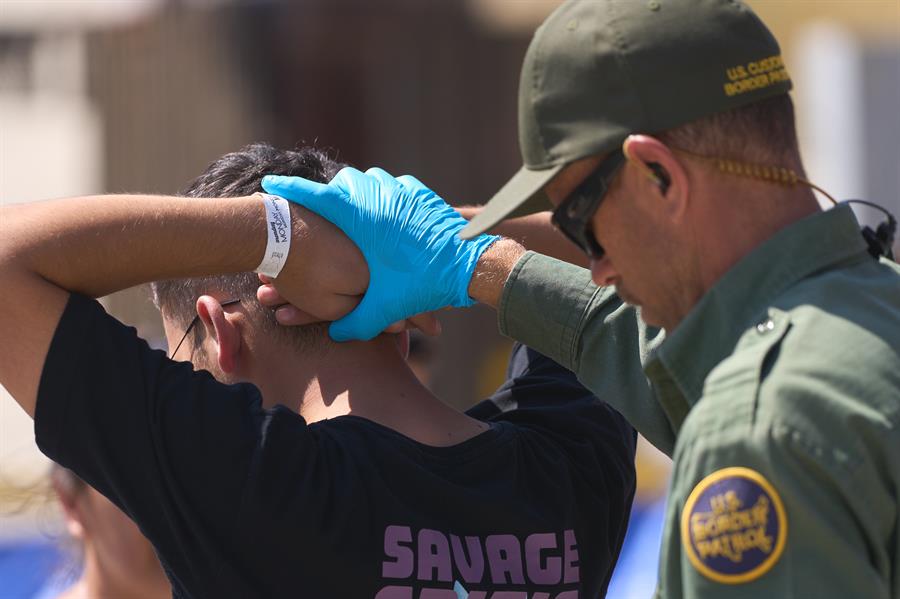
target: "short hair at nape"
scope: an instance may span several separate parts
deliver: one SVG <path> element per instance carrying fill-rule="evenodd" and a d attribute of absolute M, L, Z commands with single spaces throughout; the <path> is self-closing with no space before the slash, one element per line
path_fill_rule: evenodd
<path fill-rule="evenodd" d="M 330 181 L 344 165 L 331 158 L 323 151 L 312 147 L 301 147 L 295 150 L 282 150 L 265 143 L 255 143 L 222 156 L 211 164 L 181 192 L 182 196 L 200 198 L 240 197 L 263 191 L 260 180 L 267 174 L 297 176 L 323 183 Z M 248 312 L 255 315 L 258 323 L 272 334 L 295 345 L 296 349 L 307 350 L 327 339 L 326 326 L 321 324 L 292 327 L 281 327 L 276 323 L 273 311 L 262 307 L 255 298 L 259 282 L 256 273 L 247 272 L 226 275 L 158 281 L 150 284 L 154 303 L 165 315 L 186 328 L 196 314 L 196 299 L 203 294 L 220 293 L 229 297 L 223 299 L 241 299 Z M 194 326 L 192 341 L 195 347 L 202 341 L 203 326 Z"/>
<path fill-rule="evenodd" d="M 795 121 L 794 107 L 790 96 L 785 93 L 720 113 L 716 113 L 654 135 L 668 145 L 711 158 L 721 158 L 771 166 L 780 166 L 802 171 Z"/>

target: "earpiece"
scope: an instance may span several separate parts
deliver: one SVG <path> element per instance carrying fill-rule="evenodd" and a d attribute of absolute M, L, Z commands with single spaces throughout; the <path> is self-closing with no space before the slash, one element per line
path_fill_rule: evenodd
<path fill-rule="evenodd" d="M 659 188 L 662 195 L 666 194 L 671 183 L 669 175 L 663 167 L 658 163 L 649 163 L 648 166 L 653 175 L 655 182 Z"/>
<path fill-rule="evenodd" d="M 873 258 L 878 259 L 881 255 L 891 260 L 894 260 L 892 248 L 896 232 L 897 224 L 896 218 L 888 211 L 884 208 L 874 203 L 862 200 L 852 199 L 841 202 L 847 204 L 861 204 L 880 211 L 886 215 L 887 219 L 878 225 L 874 231 L 870 226 L 865 226 L 861 229 L 861 233 L 868 246 L 868 252 Z"/>
<path fill-rule="evenodd" d="M 635 159 L 631 156 L 630 151 L 631 135 L 623 143 L 622 149 L 625 157 L 639 168 L 654 184 L 658 186 L 662 194 L 665 195 L 669 188 L 671 180 L 668 174 L 662 166 L 658 163 L 646 163 L 641 160 Z"/>

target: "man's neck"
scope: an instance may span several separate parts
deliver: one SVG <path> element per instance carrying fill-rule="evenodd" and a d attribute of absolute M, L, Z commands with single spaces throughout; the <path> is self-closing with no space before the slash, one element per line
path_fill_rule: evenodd
<path fill-rule="evenodd" d="M 352 414 L 375 422 L 427 445 L 446 446 L 457 444 L 487 429 L 487 425 L 475 420 L 444 404 L 419 382 L 402 357 L 392 336 L 383 336 L 374 341 L 344 343 L 330 347 L 324 354 L 307 356 L 284 352 L 266 359 L 265 376 L 252 376 L 253 381 L 260 389 L 264 398 L 283 404 L 299 413 L 310 423 Z"/>
<path fill-rule="evenodd" d="M 797 186 L 789 188 L 766 182 L 738 179 L 734 177 L 719 177 L 714 179 L 699 178 L 695 184 L 695 213 L 684 235 L 687 245 L 689 259 L 679 267 L 686 272 L 677 305 L 658 324 L 671 334 L 698 302 L 730 269 L 779 231 L 821 210 L 810 188 Z"/>
<path fill-rule="evenodd" d="M 710 241 L 710 246 L 697 253 L 705 262 L 702 269 L 704 273 L 703 292 L 707 291 L 732 267 L 779 231 L 821 210 L 811 189 L 803 187 L 786 188 L 761 182 L 749 182 L 744 186 L 735 186 L 718 197 L 716 201 L 723 209 L 705 229 L 703 237 Z"/>

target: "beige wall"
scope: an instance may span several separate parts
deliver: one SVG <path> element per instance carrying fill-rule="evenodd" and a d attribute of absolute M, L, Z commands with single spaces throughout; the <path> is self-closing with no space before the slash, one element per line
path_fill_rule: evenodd
<path fill-rule="evenodd" d="M 884 37 L 900 44 L 900 2 L 894 0 L 748 0 L 750 4 L 783 44 L 789 44 L 798 29 L 814 20 L 834 20 L 863 37 Z"/>
<path fill-rule="evenodd" d="M 746 0 L 783 43 L 790 38 L 796 29 L 809 21 L 819 19 L 835 19 L 865 36 L 886 36 L 897 40 L 900 35 L 900 1 L 896 0 Z M 479 20 L 486 28 L 510 32 L 529 32 L 535 29 L 548 14 L 560 4 L 561 0 L 467 0 L 468 8 L 473 17 Z M 640 2 L 645 0 L 620 0 Z"/>

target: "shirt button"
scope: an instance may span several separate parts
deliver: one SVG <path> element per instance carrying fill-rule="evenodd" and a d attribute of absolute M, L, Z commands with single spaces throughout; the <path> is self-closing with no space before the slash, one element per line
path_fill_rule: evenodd
<path fill-rule="evenodd" d="M 756 325 L 756 329 L 759 334 L 765 334 L 775 329 L 775 323 L 770 319 L 761 322 Z"/>

